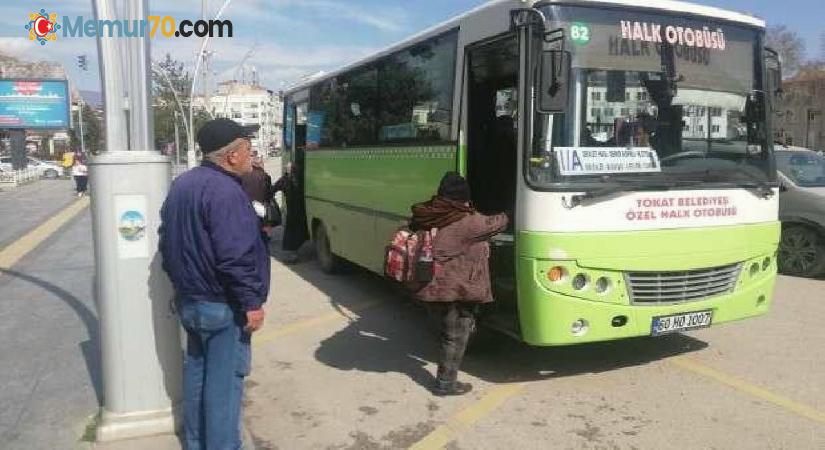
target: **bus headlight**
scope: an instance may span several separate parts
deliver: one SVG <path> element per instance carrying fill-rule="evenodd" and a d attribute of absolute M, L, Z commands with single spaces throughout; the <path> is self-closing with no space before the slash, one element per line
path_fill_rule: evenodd
<path fill-rule="evenodd" d="M 763 260 L 762 265 L 762 270 L 764 271 L 768 269 L 770 267 L 771 263 L 771 258 L 769 257 L 767 257 Z"/>
<path fill-rule="evenodd" d="M 582 336 L 589 331 L 589 324 L 587 320 L 583 319 L 578 319 L 572 323 L 571 328 L 571 333 L 575 336 Z"/>
<path fill-rule="evenodd" d="M 587 276 L 583 273 L 579 273 L 573 278 L 572 283 L 572 287 L 576 290 L 580 291 L 587 287 L 589 281 Z"/>
<path fill-rule="evenodd" d="M 546 276 L 549 281 L 556 283 L 564 280 L 567 276 L 567 270 L 563 267 L 559 266 L 555 266 L 548 271 Z"/>
<path fill-rule="evenodd" d="M 601 277 L 596 280 L 594 287 L 595 291 L 599 294 L 603 294 L 607 292 L 611 287 L 611 283 L 609 279 L 605 277 Z"/>

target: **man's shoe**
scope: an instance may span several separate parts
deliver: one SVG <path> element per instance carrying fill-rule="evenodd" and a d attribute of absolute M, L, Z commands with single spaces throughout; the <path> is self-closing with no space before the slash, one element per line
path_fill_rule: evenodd
<path fill-rule="evenodd" d="M 437 381 L 433 389 L 433 394 L 437 396 L 452 396 L 463 395 L 473 390 L 472 384 L 455 381 L 456 382 L 445 382 Z"/>

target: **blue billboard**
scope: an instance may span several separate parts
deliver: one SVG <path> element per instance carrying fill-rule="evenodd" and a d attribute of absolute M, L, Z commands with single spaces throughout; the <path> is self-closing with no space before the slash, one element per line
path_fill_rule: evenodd
<path fill-rule="evenodd" d="M 63 80 L 0 80 L 0 129 L 69 129 L 69 99 L 67 82 Z"/>

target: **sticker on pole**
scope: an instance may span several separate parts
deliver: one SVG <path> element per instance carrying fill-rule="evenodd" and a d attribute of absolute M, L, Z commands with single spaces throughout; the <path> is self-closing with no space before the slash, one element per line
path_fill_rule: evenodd
<path fill-rule="evenodd" d="M 139 195 L 120 195 L 115 197 L 115 205 L 118 257 L 122 259 L 149 258 L 149 248 L 146 234 L 147 224 L 146 217 L 147 201 L 145 196 Z"/>
<path fill-rule="evenodd" d="M 558 147 L 554 149 L 561 176 L 597 175 L 602 174 L 638 173 L 660 172 L 661 168 L 657 152 L 649 147 Z"/>

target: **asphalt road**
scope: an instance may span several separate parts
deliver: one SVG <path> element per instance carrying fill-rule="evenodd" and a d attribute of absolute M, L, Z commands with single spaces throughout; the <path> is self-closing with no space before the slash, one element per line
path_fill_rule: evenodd
<path fill-rule="evenodd" d="M 825 448 L 825 355 L 823 281 L 779 277 L 773 310 L 765 317 L 680 335 L 551 349 L 529 347 L 494 333 L 483 333 L 467 357 L 461 376 L 476 387 L 470 395 L 444 399 L 429 394 L 437 345 L 423 310 L 402 298 L 379 277 L 357 269 L 336 277 L 321 273 L 309 247 L 302 251 L 303 262 L 290 266 L 279 263 L 278 241 L 273 244 L 273 280 L 266 328 L 254 336 L 253 369 L 245 402 L 245 423 L 259 449 L 325 449 L 446 448 L 451 449 L 646 448 Z M 100 371 L 96 311 L 92 295 L 94 269 L 88 210 L 70 221 L 0 277 L 0 449 L 61 449 L 78 447 L 89 417 L 96 413 L 100 400 Z M 0 236 L 0 242 L 11 242 L 72 201 L 69 183 L 43 181 L 26 202 L 0 195 Z M 26 204 L 41 205 L 29 215 L 19 210 Z"/>
<path fill-rule="evenodd" d="M 825 448 L 825 391 L 820 386 L 825 377 L 825 333 L 818 324 L 825 311 L 821 281 L 780 277 L 773 310 L 768 316 L 687 334 L 560 348 L 532 348 L 491 332 L 483 334 L 465 361 L 463 378 L 476 386 L 472 395 L 446 399 L 434 398 L 429 392 L 437 345 L 423 310 L 402 299 L 379 278 L 359 270 L 338 277 L 321 274 L 314 260 L 294 266 L 275 265 L 268 324 L 255 343 L 254 364 L 246 406 L 246 422 L 260 448 L 336 448 L 359 449 L 400 448 L 440 442 L 453 449 L 554 448 Z"/>
<path fill-rule="evenodd" d="M 0 449 L 64 449 L 78 446 L 90 417 L 97 413 L 101 386 L 100 375 L 97 314 L 92 295 L 93 289 L 94 261 L 91 243 L 91 221 L 87 209 L 52 235 L 10 269 L 0 271 L 0 416 Z M 0 195 L 0 236 L 12 241 L 32 229 L 76 199 L 73 194 L 73 182 L 44 180 L 22 188 L 17 197 L 6 191 Z"/>

